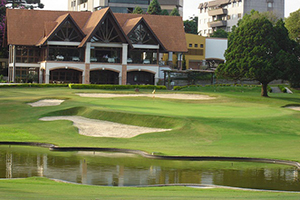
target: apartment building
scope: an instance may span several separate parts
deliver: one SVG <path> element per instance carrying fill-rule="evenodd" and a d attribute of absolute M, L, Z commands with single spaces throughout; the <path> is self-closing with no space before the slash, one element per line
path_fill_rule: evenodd
<path fill-rule="evenodd" d="M 251 10 L 255 10 L 261 12 L 272 12 L 280 18 L 284 18 L 284 0 L 213 0 L 215 1 L 210 1 L 200 4 L 198 8 L 200 12 L 199 11 L 198 26 L 198 33 L 203 36 L 207 36 L 217 29 L 221 28 L 229 32 L 235 24 L 236 26 L 238 22 L 245 14 L 250 14 Z"/>
<path fill-rule="evenodd" d="M 116 13 L 132 13 L 135 7 L 138 6 L 142 8 L 145 12 L 147 11 L 148 7 L 152 0 L 68 0 L 68 10 L 71 11 L 95 11 L 101 9 L 101 8 L 110 7 L 113 12 Z M 170 13 L 174 8 L 178 8 L 179 12 L 182 17 L 183 13 L 183 0 L 158 0 L 161 6 L 162 10 L 166 9 Z"/>

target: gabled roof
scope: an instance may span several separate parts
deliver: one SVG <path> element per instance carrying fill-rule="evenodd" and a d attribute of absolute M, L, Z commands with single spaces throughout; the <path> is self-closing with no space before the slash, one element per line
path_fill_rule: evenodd
<path fill-rule="evenodd" d="M 45 44 L 45 42 L 55 34 L 67 20 L 70 20 L 77 30 L 79 34 L 80 33 L 83 38 L 85 35 L 75 22 L 72 17 L 69 13 L 67 13 L 65 14 L 60 16 L 54 21 L 56 22 L 45 22 L 45 37 L 35 46 L 41 46 Z"/>
<path fill-rule="evenodd" d="M 160 41 L 156 35 L 151 29 L 147 22 L 145 21 L 143 17 L 138 17 L 136 18 L 128 19 L 123 26 L 123 29 L 126 35 L 129 36 L 138 26 L 138 25 L 143 23 L 146 27 L 151 33 L 154 38 L 157 42 L 162 48 L 164 50 L 166 50 L 164 46 L 161 41 Z"/>
<path fill-rule="evenodd" d="M 157 37 L 157 38 L 162 44 L 167 51 L 180 52 L 188 52 L 185 37 L 184 27 L 182 17 L 176 16 L 151 15 L 145 14 L 130 14 L 118 13 L 114 13 L 116 18 L 124 30 L 129 29 L 129 25 L 127 25 L 128 20 L 133 20 L 128 22 L 133 23 L 137 18 L 142 17 L 149 26 L 153 32 Z"/>
<path fill-rule="evenodd" d="M 90 40 L 94 33 L 104 20 L 107 17 L 111 17 L 110 18 L 117 30 L 116 30 L 124 42 L 131 44 L 127 36 L 134 27 L 143 20 L 145 23 L 157 38 L 165 49 L 166 51 L 181 52 L 187 52 L 187 48 L 186 44 L 185 35 L 182 18 L 181 17 L 171 16 L 128 14 L 114 13 L 109 8 L 105 8 L 95 12 L 59 11 L 55 11 L 11 9 L 7 9 L 6 19 L 7 33 L 7 44 L 16 45 L 22 45 L 35 46 L 44 44 L 59 27 L 67 20 L 71 20 L 85 36 L 79 47 L 83 47 Z"/>
<path fill-rule="evenodd" d="M 7 19 L 6 24 L 7 22 L 7 36 L 8 36 L 7 40 L 8 44 L 17 45 L 22 45 L 35 46 L 44 38 L 45 34 L 45 26 L 46 26 L 52 30 L 50 24 L 54 25 L 59 17 L 66 14 L 70 14 L 80 29 L 82 29 L 92 12 L 83 12 L 61 11 L 49 11 L 37 10 L 15 9 L 7 9 L 7 13 L 6 15 Z"/>
<path fill-rule="evenodd" d="M 86 35 L 86 37 L 84 38 L 79 46 L 79 47 L 83 47 L 86 43 L 86 42 L 90 41 L 91 38 L 97 29 L 101 24 L 104 20 L 104 19 L 110 15 L 115 22 L 116 26 L 118 26 L 119 32 L 121 37 L 123 37 L 124 42 L 130 43 L 127 37 L 123 31 L 119 24 L 115 18 L 114 15 L 109 7 L 93 12 L 91 16 L 84 27 L 83 26 L 83 31 Z"/>

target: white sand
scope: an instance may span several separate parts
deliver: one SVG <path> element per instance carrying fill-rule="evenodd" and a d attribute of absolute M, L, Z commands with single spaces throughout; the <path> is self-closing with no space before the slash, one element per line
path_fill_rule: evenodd
<path fill-rule="evenodd" d="M 45 100 L 40 100 L 36 102 L 32 103 L 28 103 L 28 105 L 31 105 L 33 107 L 37 107 L 52 106 L 57 106 L 64 102 L 64 100 L 52 99 L 43 99 Z"/>
<path fill-rule="evenodd" d="M 294 109 L 292 110 L 300 111 L 300 106 L 288 106 L 290 107 L 285 107 L 287 108 Z"/>
<path fill-rule="evenodd" d="M 209 100 L 216 99 L 215 97 L 211 97 L 207 95 L 186 94 L 145 94 L 118 94 L 100 93 L 78 93 L 76 94 L 82 97 L 90 97 L 105 98 L 124 97 L 149 97 L 173 99 L 198 100 Z"/>
<path fill-rule="evenodd" d="M 79 130 L 79 134 L 87 136 L 98 137 L 104 137 L 125 138 L 131 138 L 141 134 L 147 133 L 158 132 L 162 132 L 169 131 L 172 129 L 167 129 L 153 128 L 143 127 L 128 125 L 117 123 L 105 121 L 86 118 L 78 116 L 58 116 L 56 117 L 46 117 L 40 118 L 40 120 L 45 121 L 64 120 L 68 120 L 73 121 L 75 127 L 76 126 Z"/>

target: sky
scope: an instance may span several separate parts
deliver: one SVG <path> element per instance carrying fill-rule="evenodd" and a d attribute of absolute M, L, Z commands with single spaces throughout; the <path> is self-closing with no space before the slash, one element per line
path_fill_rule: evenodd
<path fill-rule="evenodd" d="M 198 14 L 198 8 L 199 4 L 205 2 L 209 0 L 184 0 L 184 13 L 183 18 L 184 20 L 188 19 L 194 15 L 197 16 Z M 41 0 L 41 4 L 42 2 L 45 6 L 44 10 L 66 10 L 68 9 L 67 4 L 68 4 L 68 0 Z M 285 0 L 285 17 L 288 17 L 290 13 L 300 9 L 300 0 Z"/>

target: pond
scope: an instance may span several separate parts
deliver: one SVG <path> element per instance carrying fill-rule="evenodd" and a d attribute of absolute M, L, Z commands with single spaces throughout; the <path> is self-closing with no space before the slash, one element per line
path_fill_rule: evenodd
<path fill-rule="evenodd" d="M 204 184 L 259 189 L 294 191 L 300 191 L 300 178 L 299 171 L 294 167 L 271 164 L 231 162 L 195 161 L 173 161 L 146 159 L 132 154 L 89 152 L 52 152 L 47 149 L 34 147 L 8 146 L 0 146 L 0 178 L 22 178 L 36 176 L 58 179 L 71 182 L 91 185 L 112 186 L 139 186 L 165 184 Z"/>

